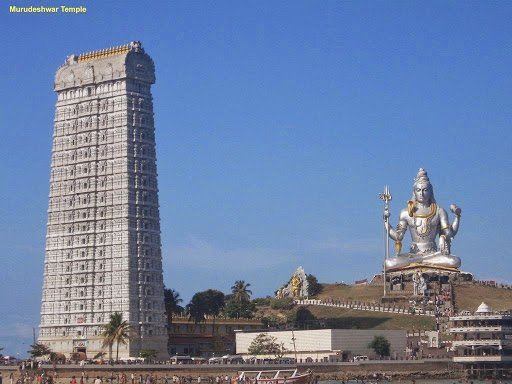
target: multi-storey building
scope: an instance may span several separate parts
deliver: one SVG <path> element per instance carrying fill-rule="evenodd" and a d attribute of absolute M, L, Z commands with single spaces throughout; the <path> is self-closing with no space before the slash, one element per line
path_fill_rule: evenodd
<path fill-rule="evenodd" d="M 512 313 L 508 312 L 504 312 L 500 313 L 492 312 L 486 304 L 482 303 L 475 313 L 465 312 L 450 318 L 450 333 L 455 336 L 451 346 L 455 353 L 453 358 L 454 362 L 463 362 L 506 361 L 512 361 Z"/>
<path fill-rule="evenodd" d="M 139 349 L 157 349 L 162 357 L 167 355 L 167 339 L 164 315 L 164 304 L 153 108 L 153 101 L 150 90 L 155 81 L 154 63 L 137 41 L 127 45 L 68 57 L 55 76 L 54 89 L 58 96 L 55 113 L 43 291 L 39 342 L 49 345 L 53 351 L 65 353 L 86 352 L 88 357 L 105 350 L 102 346 L 102 329 L 114 313 L 121 313 L 124 320 L 128 320 L 136 333 L 128 344 L 120 346 L 119 357 L 137 356 Z"/>

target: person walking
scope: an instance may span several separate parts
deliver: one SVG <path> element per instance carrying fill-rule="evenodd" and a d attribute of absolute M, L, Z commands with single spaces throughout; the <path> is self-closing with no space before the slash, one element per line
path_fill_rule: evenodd
<path fill-rule="evenodd" d="M 102 380 L 101 380 L 100 376 L 97 376 L 97 377 L 94 382 L 94 384 L 102 384 Z"/>

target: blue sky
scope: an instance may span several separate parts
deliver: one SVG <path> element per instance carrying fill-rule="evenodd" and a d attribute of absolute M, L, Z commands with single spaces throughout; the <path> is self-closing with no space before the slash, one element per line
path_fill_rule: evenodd
<path fill-rule="evenodd" d="M 512 30 L 510 2 L 442 1 L 421 2 L 399 1 L 154 1 L 148 2 L 120 1 L 17 1 L 11 4 L 87 6 L 87 14 L 9 14 L 7 3 L 1 8 L 3 74 L 0 101 L 2 184 L 1 193 L 0 346 L 6 346 L 4 353 L 23 355 L 39 322 L 46 227 L 54 106 L 53 75 L 66 56 L 140 40 L 155 62 L 157 81 L 153 89 L 161 212 L 165 286 L 178 290 L 187 302 L 196 291 L 212 288 L 227 291 L 238 278 L 251 283 L 254 296 L 270 295 L 301 265 L 322 282 L 353 281 L 379 273 L 382 256 L 382 203 L 376 195 L 390 184 L 392 223 L 410 197 L 413 180 L 420 166 L 428 170 L 438 203 L 447 209 L 452 202 L 463 208 L 461 227 L 451 251 L 462 258 L 463 268 L 481 278 L 511 281 L 511 153 Z"/>

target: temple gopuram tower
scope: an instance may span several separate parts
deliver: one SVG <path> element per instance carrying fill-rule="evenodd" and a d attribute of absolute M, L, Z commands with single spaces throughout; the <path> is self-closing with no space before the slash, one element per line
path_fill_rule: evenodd
<path fill-rule="evenodd" d="M 83 352 L 90 358 L 100 351 L 108 353 L 108 349 L 102 348 L 102 333 L 112 314 L 119 313 L 128 321 L 136 333 L 126 345 L 119 345 L 119 357 L 138 356 L 139 349 L 156 349 L 161 359 L 167 356 L 167 335 L 164 314 L 164 301 L 153 108 L 151 85 L 155 83 L 154 63 L 137 41 L 131 44 L 68 57 L 55 76 L 54 89 L 58 96 L 55 112 L 44 277 L 39 342 L 48 345 L 53 351 L 63 353 L 68 357 L 74 353 Z"/>

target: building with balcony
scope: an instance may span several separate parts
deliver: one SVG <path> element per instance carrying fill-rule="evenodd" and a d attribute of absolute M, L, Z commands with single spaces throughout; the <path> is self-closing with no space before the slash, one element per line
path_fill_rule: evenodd
<path fill-rule="evenodd" d="M 474 373 L 483 373 L 487 374 L 491 371 L 495 373 L 512 366 L 512 312 L 492 312 L 486 304 L 483 302 L 474 313 L 466 311 L 450 318 L 450 333 L 454 338 L 452 345 L 452 349 L 454 352 L 453 361 L 457 363 L 462 363 L 469 370 Z"/>

